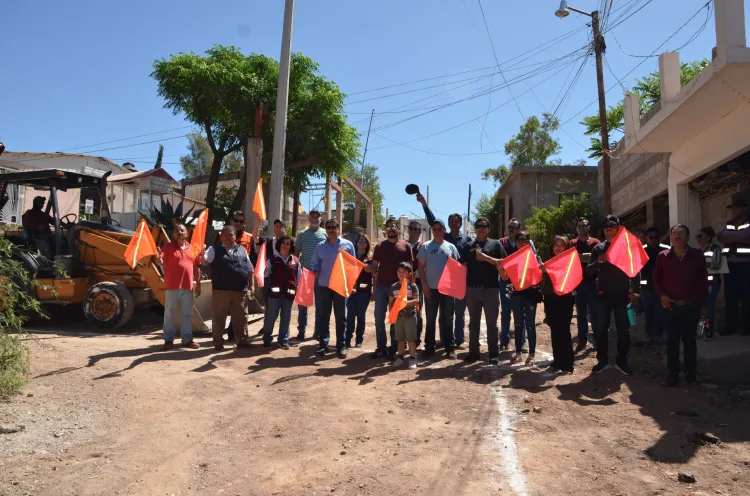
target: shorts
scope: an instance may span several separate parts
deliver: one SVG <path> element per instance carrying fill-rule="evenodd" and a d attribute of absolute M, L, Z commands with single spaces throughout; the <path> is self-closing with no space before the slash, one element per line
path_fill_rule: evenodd
<path fill-rule="evenodd" d="M 399 318 L 395 325 L 395 337 L 397 341 L 417 342 L 417 322 L 416 315 L 405 318 Z"/>

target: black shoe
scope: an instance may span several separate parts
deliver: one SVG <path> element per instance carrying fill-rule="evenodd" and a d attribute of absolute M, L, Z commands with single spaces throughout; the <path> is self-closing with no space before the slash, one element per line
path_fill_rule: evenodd
<path fill-rule="evenodd" d="M 266 351 L 271 351 L 272 347 L 269 343 L 269 345 L 264 344 L 263 346 L 263 350 Z"/>
<path fill-rule="evenodd" d="M 288 350 L 290 349 L 290 345 L 286 342 L 284 342 L 279 344 L 279 347 L 284 350 Z"/>
<path fill-rule="evenodd" d="M 343 359 L 347 357 L 347 349 L 344 347 L 337 350 L 337 356 L 342 359 Z"/>
<path fill-rule="evenodd" d="M 481 360 L 481 356 L 477 353 L 473 353 L 471 352 L 463 358 L 463 361 L 467 363 L 472 363 Z"/>
<path fill-rule="evenodd" d="M 456 359 L 457 357 L 456 351 L 452 349 L 447 349 L 446 352 L 446 357 L 450 359 Z"/>
<path fill-rule="evenodd" d="M 221 344 L 215 344 L 214 347 L 216 351 L 222 351 L 224 350 L 224 346 Z"/>
<path fill-rule="evenodd" d="M 686 378 L 685 378 L 687 386 L 690 387 L 699 385 L 699 382 L 693 377 L 686 376 Z"/>
<path fill-rule="evenodd" d="M 347 341 L 345 344 L 345 348 L 352 348 L 352 343 L 351 341 Z"/>
<path fill-rule="evenodd" d="M 359 341 L 360 342 L 356 342 L 354 347 L 357 348 L 362 348 L 363 346 L 363 342 Z"/>
<path fill-rule="evenodd" d="M 173 341 L 165 341 L 163 346 L 161 347 L 161 351 L 166 351 L 170 350 L 174 348 L 174 344 Z"/>
<path fill-rule="evenodd" d="M 632 370 L 628 364 L 626 360 L 617 360 L 615 368 L 623 374 L 627 376 L 633 376 L 633 374 Z"/>
<path fill-rule="evenodd" d="M 387 352 L 387 359 L 390 361 L 395 361 L 396 359 L 396 352 L 389 352 L 391 351 Z"/>
<path fill-rule="evenodd" d="M 305 339 L 305 333 L 301 331 L 300 331 L 296 337 L 295 339 L 300 342 L 303 342 Z"/>
<path fill-rule="evenodd" d="M 704 341 L 710 341 L 715 339 L 715 334 L 713 330 L 714 329 L 704 329 L 704 335 L 703 337 Z"/>
<path fill-rule="evenodd" d="M 249 342 L 246 338 L 244 338 L 237 342 L 236 348 L 250 348 L 251 346 Z"/>
<path fill-rule="evenodd" d="M 490 365 L 497 365 L 499 364 L 499 360 L 498 356 L 491 356 L 490 355 L 489 360 Z"/>
<path fill-rule="evenodd" d="M 591 373 L 594 374 L 598 374 L 610 368 L 610 366 L 608 362 L 599 362 L 593 368 Z"/>
<path fill-rule="evenodd" d="M 663 385 L 666 387 L 677 387 L 679 383 L 679 377 L 676 375 L 670 374 L 664 382 Z"/>
<path fill-rule="evenodd" d="M 320 356 L 324 356 L 326 353 L 330 351 L 328 347 L 324 346 L 319 346 L 316 352 L 316 355 Z"/>
<path fill-rule="evenodd" d="M 422 353 L 422 358 L 426 358 L 425 359 L 433 357 L 435 354 L 435 350 L 425 349 Z"/>
<path fill-rule="evenodd" d="M 368 356 L 372 359 L 376 359 L 386 357 L 387 353 L 385 351 L 381 350 L 377 350 L 373 352 Z"/>
<path fill-rule="evenodd" d="M 233 333 L 227 333 L 227 341 L 232 342 L 236 341 L 235 340 L 235 337 Z"/>
<path fill-rule="evenodd" d="M 318 334 L 317 332 L 314 332 L 312 338 L 313 340 L 317 340 L 319 339 Z"/>
<path fill-rule="evenodd" d="M 587 343 L 585 342 L 578 342 L 580 343 L 576 346 L 575 351 L 576 354 L 581 352 L 585 350 L 587 346 Z"/>

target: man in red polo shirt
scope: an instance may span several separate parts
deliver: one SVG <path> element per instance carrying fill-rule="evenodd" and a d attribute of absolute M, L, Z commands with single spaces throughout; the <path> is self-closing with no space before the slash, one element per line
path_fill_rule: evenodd
<path fill-rule="evenodd" d="M 163 352 L 173 348 L 173 343 L 176 332 L 175 319 L 175 313 L 179 312 L 180 317 L 181 339 L 183 346 L 193 349 L 199 348 L 192 335 L 193 290 L 198 297 L 201 291 L 199 265 L 201 257 L 193 258 L 191 251 L 191 246 L 187 239 L 187 230 L 184 224 L 177 224 L 173 233 L 174 240 L 164 245 L 161 250 L 160 257 L 164 272 L 165 307 L 163 333 L 164 339 Z"/>

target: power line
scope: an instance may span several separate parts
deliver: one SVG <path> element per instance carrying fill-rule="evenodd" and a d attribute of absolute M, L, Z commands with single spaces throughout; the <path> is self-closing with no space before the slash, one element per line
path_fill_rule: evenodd
<path fill-rule="evenodd" d="M 87 148 L 124 141 L 155 135 L 194 127 L 194 125 L 189 125 L 176 128 L 150 133 L 124 138 L 103 142 L 82 146 L 61 150 L 64 152 L 66 151 L 77 150 L 83 148 Z"/>
<path fill-rule="evenodd" d="M 481 0 L 477 0 L 482 16 L 487 34 L 498 69 L 509 92 L 522 119 L 525 119 L 524 115 L 512 91 L 508 85 L 504 74 L 500 66 L 500 63 L 498 58 L 496 52 L 488 26 L 485 15 L 482 5 Z"/>
<path fill-rule="evenodd" d="M 491 154 L 504 153 L 502 152 L 485 152 L 463 153 L 447 153 L 433 152 L 416 148 L 406 144 L 400 143 L 385 137 L 373 131 L 373 133 L 382 138 L 396 145 L 402 146 L 419 152 L 428 154 L 432 155 L 449 156 L 464 156 L 487 155 Z"/>

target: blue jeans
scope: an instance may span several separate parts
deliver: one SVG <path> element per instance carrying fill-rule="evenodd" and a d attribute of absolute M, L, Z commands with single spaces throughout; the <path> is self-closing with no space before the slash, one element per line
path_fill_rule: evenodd
<path fill-rule="evenodd" d="M 300 306 L 298 304 L 298 330 L 303 336 L 305 333 L 307 328 L 308 320 L 308 307 Z M 314 304 L 317 309 L 318 303 L 318 281 L 315 277 L 314 292 Z"/>
<path fill-rule="evenodd" d="M 586 343 L 587 339 L 589 320 L 590 315 L 592 329 L 595 337 L 596 333 L 595 329 L 598 321 L 596 298 L 597 294 L 596 280 L 590 280 L 584 279 L 576 289 L 576 295 L 575 300 L 577 317 L 578 339 L 579 343 Z"/>
<path fill-rule="evenodd" d="M 272 297 L 268 297 L 266 303 L 266 310 L 264 324 L 263 344 L 267 346 L 271 345 L 272 341 L 273 328 L 280 313 L 281 320 L 279 328 L 278 343 L 281 344 L 287 343 L 288 339 L 293 301 L 284 297 L 278 298 Z"/>
<path fill-rule="evenodd" d="M 426 312 L 425 343 L 425 351 L 432 352 L 435 350 L 435 339 L 436 323 L 439 313 L 439 326 L 440 338 L 447 352 L 452 351 L 454 347 L 453 320 L 455 309 L 455 298 L 442 294 L 436 289 L 431 289 L 431 298 L 425 298 Z"/>
<path fill-rule="evenodd" d="M 501 337 L 500 342 L 502 346 L 509 344 L 510 340 L 510 326 L 512 311 L 512 307 L 510 299 L 507 292 L 508 286 L 502 282 L 499 290 L 501 307 Z"/>
<path fill-rule="evenodd" d="M 345 347 L 345 338 L 344 340 L 346 321 L 345 311 L 346 303 L 346 298 L 327 287 L 317 286 L 316 291 L 317 296 L 315 329 L 319 340 L 319 346 L 328 348 L 330 335 L 330 322 L 331 312 L 333 308 L 336 336 L 336 347 L 338 351 Z"/>
<path fill-rule="evenodd" d="M 661 338 L 663 334 L 663 310 L 659 296 L 653 288 L 642 287 L 640 296 L 645 316 L 645 329 L 646 333 L 649 338 Z"/>
<path fill-rule="evenodd" d="M 362 343 L 365 330 L 366 312 L 370 302 L 372 292 L 366 292 L 355 292 L 347 301 L 347 321 L 345 337 L 345 341 L 349 344 L 355 334 L 355 320 L 356 322 L 356 343 Z"/>
<path fill-rule="evenodd" d="M 390 353 L 394 353 L 397 348 L 397 343 L 395 339 L 395 325 L 390 325 L 389 331 L 391 343 L 389 348 L 387 344 L 388 337 L 386 334 L 386 317 L 388 310 L 388 306 L 390 291 L 390 287 L 385 285 L 378 285 L 375 289 L 375 305 L 374 314 L 376 333 L 376 345 L 378 350 Z"/>
<path fill-rule="evenodd" d="M 534 356 L 536 344 L 536 324 L 535 320 L 536 312 L 536 304 L 531 302 L 528 298 L 517 293 L 513 293 L 511 297 L 511 304 L 513 311 L 513 315 L 515 334 L 514 340 L 515 342 L 516 353 L 521 353 L 525 337 L 528 338 L 529 348 L 529 354 Z"/>
<path fill-rule="evenodd" d="M 709 312 L 709 316 L 708 320 L 712 329 L 715 329 L 716 305 L 716 300 L 718 296 L 721 286 L 721 274 L 716 274 L 710 288 L 709 298 L 707 304 Z"/>
<path fill-rule="evenodd" d="M 176 334 L 175 317 L 176 312 L 179 312 L 180 320 L 180 328 L 181 340 L 183 344 L 187 344 L 193 340 L 192 329 L 192 323 L 193 305 L 194 299 L 192 291 L 184 289 L 164 290 L 165 300 L 165 305 L 163 331 L 164 341 L 173 342 Z"/>
<path fill-rule="evenodd" d="M 455 317 L 454 338 L 454 342 L 457 347 L 465 342 L 465 314 L 467 306 L 465 297 L 463 300 L 455 299 L 454 305 Z"/>

